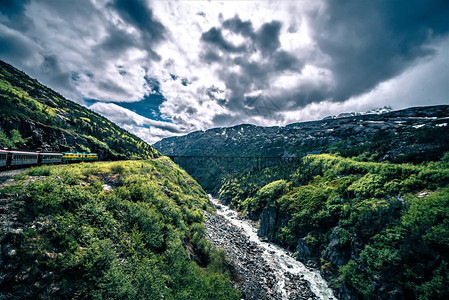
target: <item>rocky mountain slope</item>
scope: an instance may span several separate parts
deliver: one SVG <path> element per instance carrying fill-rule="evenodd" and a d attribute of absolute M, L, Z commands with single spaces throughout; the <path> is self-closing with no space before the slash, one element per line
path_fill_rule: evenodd
<path fill-rule="evenodd" d="M 158 156 L 158 152 L 136 136 L 122 129 L 105 118 L 67 99 L 28 76 L 7 63 L 0 61 L 0 146 L 19 149 L 61 151 L 85 151 L 98 153 L 102 160 L 138 158 L 148 158 Z"/>
<path fill-rule="evenodd" d="M 284 127 L 265 127 L 250 125 L 240 125 L 228 128 L 217 128 L 204 131 L 198 131 L 184 136 L 167 138 L 155 143 L 154 147 L 166 155 L 201 155 L 246 156 L 302 156 L 306 154 L 337 153 L 346 157 L 363 156 L 375 161 L 406 162 L 419 162 L 437 160 L 449 149 L 449 139 L 445 138 L 449 135 L 449 105 L 417 107 L 377 114 L 356 115 L 347 117 L 327 118 L 322 120 L 290 124 Z M 205 187 L 214 186 L 218 183 L 212 180 L 223 175 L 214 163 L 209 163 L 202 168 L 196 164 L 190 169 L 191 161 L 181 161 L 177 161 Z M 240 169 L 238 165 L 233 165 L 232 169 Z"/>

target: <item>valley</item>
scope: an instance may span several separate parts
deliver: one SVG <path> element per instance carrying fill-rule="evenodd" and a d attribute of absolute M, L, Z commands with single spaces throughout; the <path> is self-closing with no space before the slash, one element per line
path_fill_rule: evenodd
<path fill-rule="evenodd" d="M 0 67 L 0 143 L 1 147 L 47 151 L 96 151 L 102 162 L 35 167 L 0 174 L 0 299 L 42 298 L 201 299 L 443 299 L 449 295 L 449 189 L 449 105 L 408 108 L 398 111 L 383 109 L 362 113 L 347 113 L 315 121 L 296 123 L 280 127 L 241 125 L 193 132 L 187 135 L 163 139 L 152 146 L 94 112 L 65 98 L 8 64 L 1 62 Z"/>
<path fill-rule="evenodd" d="M 448 213 L 449 155 L 448 132 L 449 106 L 421 107 L 378 114 L 352 115 L 290 125 L 283 127 L 261 127 L 246 125 L 195 132 L 186 136 L 165 139 L 154 145 L 164 154 L 170 155 L 200 183 L 205 190 L 218 198 L 221 204 L 238 212 L 239 217 L 259 224 L 257 231 L 258 238 L 278 245 L 294 253 L 295 258 L 310 267 L 317 269 L 332 289 L 336 298 L 347 299 L 438 298 L 449 293 L 447 287 L 441 283 L 448 274 Z"/>

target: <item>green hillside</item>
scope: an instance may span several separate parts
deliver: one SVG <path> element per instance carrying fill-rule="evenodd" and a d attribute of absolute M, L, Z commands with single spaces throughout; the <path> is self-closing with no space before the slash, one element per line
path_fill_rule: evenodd
<path fill-rule="evenodd" d="M 159 156 L 159 153 L 139 138 L 90 110 L 67 99 L 28 76 L 5 62 L 0 61 L 0 146 L 5 147 L 35 150 L 45 149 L 55 151 L 74 150 L 100 153 L 100 159 L 106 160 L 125 159 L 145 159 Z"/>
<path fill-rule="evenodd" d="M 0 198 L 2 202 L 0 241 L 0 299 L 241 299 L 231 285 L 223 253 L 210 250 L 210 244 L 205 240 L 204 217 L 202 209 L 208 209 L 208 199 L 201 187 L 184 171 L 165 157 L 152 160 L 117 162 L 36 167 L 16 177 L 14 181 L 0 186 Z M 11 203 L 8 208 L 2 203 Z"/>
<path fill-rule="evenodd" d="M 326 154 L 307 156 L 297 164 L 287 164 L 271 167 L 258 171 L 240 173 L 229 180 L 225 180 L 219 193 L 222 201 L 231 205 L 252 219 L 260 220 L 259 235 L 293 250 L 300 261 L 319 267 L 339 296 L 346 299 L 351 296 L 355 299 L 446 299 L 449 295 L 448 282 L 449 276 L 449 151 L 439 161 L 419 164 L 405 164 L 381 163 Z"/>

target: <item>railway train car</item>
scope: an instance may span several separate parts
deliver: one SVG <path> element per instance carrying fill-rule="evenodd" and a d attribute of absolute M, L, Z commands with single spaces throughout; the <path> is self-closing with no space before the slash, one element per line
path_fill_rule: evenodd
<path fill-rule="evenodd" d="M 63 154 L 61 153 L 39 153 L 39 165 L 42 164 L 50 164 L 61 163 L 62 161 Z"/>
<path fill-rule="evenodd" d="M 38 165 L 39 159 L 39 153 L 35 152 L 14 151 L 9 152 L 10 159 L 9 164 L 11 166 L 35 165 Z M 7 161 L 8 163 L 8 158 Z"/>
<path fill-rule="evenodd" d="M 7 163 L 8 151 L 2 150 L 0 150 L 0 167 L 6 167 L 7 165 Z"/>
<path fill-rule="evenodd" d="M 49 153 L 20 151 L 10 150 L 0 150 L 0 168 L 4 169 L 12 167 L 29 166 L 49 164 L 68 163 L 84 161 L 97 161 L 99 156 L 95 153 L 65 152 L 63 153 Z"/>

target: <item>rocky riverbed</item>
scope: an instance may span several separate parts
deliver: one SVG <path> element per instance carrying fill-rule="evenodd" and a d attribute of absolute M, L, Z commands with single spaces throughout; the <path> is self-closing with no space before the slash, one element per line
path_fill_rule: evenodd
<path fill-rule="evenodd" d="M 206 219 L 206 237 L 216 248 L 224 250 L 230 260 L 235 272 L 234 277 L 236 281 L 234 283 L 235 287 L 243 293 L 245 299 L 316 299 L 315 295 L 311 292 L 307 282 L 299 276 L 286 272 L 284 277 L 288 278 L 288 282 L 281 284 L 282 279 L 279 275 L 278 268 L 272 261 L 265 260 L 263 256 L 264 250 L 254 242 L 250 241 L 248 237 L 237 227 L 228 222 L 223 216 L 210 214 L 205 211 Z"/>
<path fill-rule="evenodd" d="M 318 272 L 297 268 L 300 263 L 294 260 L 289 253 L 274 245 L 257 240 L 257 235 L 250 233 L 257 232 L 253 225 L 238 217 L 235 212 L 215 202 L 217 209 L 217 214 L 205 213 L 206 238 L 218 249 L 223 249 L 229 259 L 234 270 L 234 286 L 243 293 L 245 299 L 333 299 L 332 293 L 325 282 L 314 282 Z M 318 296 L 312 291 L 311 286 L 319 292 Z"/>

